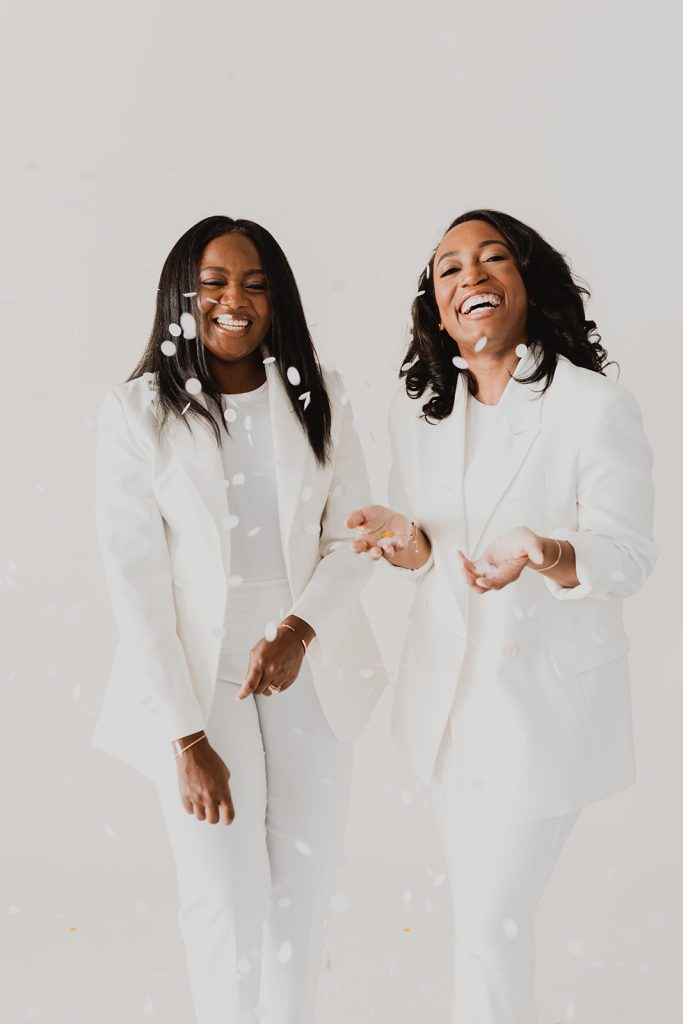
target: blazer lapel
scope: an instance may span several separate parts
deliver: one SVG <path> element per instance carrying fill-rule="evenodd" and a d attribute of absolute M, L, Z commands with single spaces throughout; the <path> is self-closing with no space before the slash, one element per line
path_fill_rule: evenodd
<path fill-rule="evenodd" d="M 455 597 L 463 622 L 467 621 L 469 595 L 457 554 L 457 548 L 468 549 L 467 525 L 464 505 L 463 482 L 465 451 L 465 417 L 467 397 L 467 388 L 462 380 L 457 384 L 453 410 L 449 416 L 435 424 L 417 419 L 415 462 L 417 467 L 419 491 L 423 494 L 426 511 L 424 517 L 436 554 Z"/>
<path fill-rule="evenodd" d="M 520 362 L 499 403 L 498 417 L 476 453 L 464 482 L 464 496 L 469 536 L 469 557 L 474 558 L 490 518 L 519 470 L 531 446 L 540 432 L 543 396 L 539 394 L 540 384 L 520 384 L 516 378 L 527 375 L 534 367 L 534 357 L 531 348 Z"/>

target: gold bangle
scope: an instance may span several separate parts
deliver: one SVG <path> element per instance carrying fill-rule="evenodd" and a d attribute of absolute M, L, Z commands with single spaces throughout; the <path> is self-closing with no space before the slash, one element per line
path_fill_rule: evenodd
<path fill-rule="evenodd" d="M 291 625 L 283 622 L 282 621 L 279 625 L 290 630 L 295 633 L 297 632 Z M 303 646 L 305 654 L 307 653 L 307 645 L 304 639 L 300 637 L 299 639 Z"/>
<path fill-rule="evenodd" d="M 419 549 L 417 536 L 419 528 L 415 522 L 411 520 L 411 532 L 408 538 L 408 546 L 414 539 L 414 549 L 416 554 L 419 554 Z"/>
<path fill-rule="evenodd" d="M 176 750 L 177 752 L 173 755 L 176 759 L 180 758 L 183 754 L 193 746 L 202 740 L 208 738 L 204 732 L 203 734 L 194 740 L 185 747 L 183 748 L 180 747 L 179 741 L 176 741 Z"/>
<path fill-rule="evenodd" d="M 545 572 L 550 570 L 557 566 L 562 558 L 563 552 L 562 548 L 561 543 L 558 538 L 554 538 L 558 546 L 558 556 L 556 560 L 550 565 L 543 568 L 538 568 L 534 566 L 538 572 Z"/>

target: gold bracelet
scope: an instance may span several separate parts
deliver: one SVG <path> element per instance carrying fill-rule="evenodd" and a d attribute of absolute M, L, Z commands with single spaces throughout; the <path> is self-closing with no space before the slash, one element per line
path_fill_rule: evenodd
<path fill-rule="evenodd" d="M 297 631 L 291 625 L 283 622 L 282 621 L 279 625 L 290 630 L 295 633 Z M 307 654 L 307 644 L 303 638 L 299 638 L 303 646 L 305 654 Z"/>
<path fill-rule="evenodd" d="M 417 536 L 418 530 L 417 524 L 413 521 L 410 522 L 412 527 L 411 532 L 408 538 L 408 546 L 414 538 L 414 549 L 416 554 L 419 554 L 419 549 Z"/>
<path fill-rule="evenodd" d="M 180 747 L 179 741 L 176 741 L 176 750 L 177 752 L 173 755 L 176 759 L 180 758 L 183 754 L 193 746 L 202 740 L 208 738 L 204 732 L 203 734 L 183 748 Z"/>
<path fill-rule="evenodd" d="M 543 568 L 537 568 L 534 566 L 538 572 L 545 572 L 550 570 L 557 566 L 562 558 L 563 554 L 562 546 L 558 538 L 552 538 L 555 539 L 558 546 L 558 556 L 556 560 L 550 565 Z"/>

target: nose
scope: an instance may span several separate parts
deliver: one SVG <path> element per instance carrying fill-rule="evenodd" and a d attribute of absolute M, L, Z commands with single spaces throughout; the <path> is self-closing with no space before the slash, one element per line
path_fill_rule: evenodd
<path fill-rule="evenodd" d="M 486 281 L 488 275 L 483 265 L 476 260 L 464 265 L 462 271 L 460 278 L 460 284 L 469 288 L 477 285 Z"/>
<path fill-rule="evenodd" d="M 221 289 L 220 298 L 220 304 L 227 307 L 230 311 L 237 311 L 243 304 L 243 293 L 240 285 L 236 282 L 229 282 Z"/>

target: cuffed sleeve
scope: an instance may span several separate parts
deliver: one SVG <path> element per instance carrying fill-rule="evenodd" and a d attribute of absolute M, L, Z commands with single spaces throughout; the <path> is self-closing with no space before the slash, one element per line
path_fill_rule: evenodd
<path fill-rule="evenodd" d="M 162 717 L 169 741 L 204 729 L 205 719 L 193 689 L 185 654 L 177 634 L 171 570 L 163 520 L 153 492 L 151 466 L 135 438 L 120 397 L 112 390 L 106 395 L 98 417 L 95 474 L 95 504 L 97 532 L 109 594 L 121 642 L 139 662 L 149 686 L 149 709 Z"/>
<path fill-rule="evenodd" d="M 544 575 L 545 583 L 552 595 L 560 600 L 576 600 L 589 596 L 604 600 L 627 597 L 642 586 L 652 571 L 657 560 L 657 551 L 653 538 L 653 515 L 652 452 L 643 428 L 642 418 L 638 403 L 630 392 L 620 386 L 606 401 L 582 445 L 579 457 L 577 492 L 577 527 L 573 528 L 558 526 L 548 535 L 569 542 L 575 550 L 578 587 L 564 588 Z"/>

